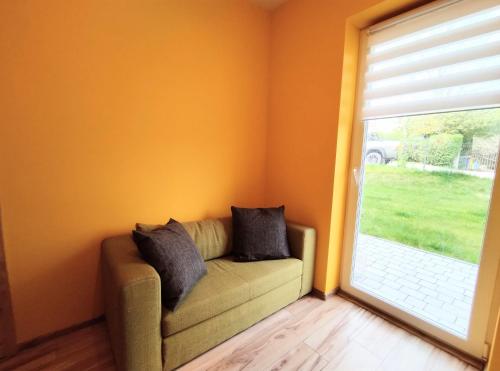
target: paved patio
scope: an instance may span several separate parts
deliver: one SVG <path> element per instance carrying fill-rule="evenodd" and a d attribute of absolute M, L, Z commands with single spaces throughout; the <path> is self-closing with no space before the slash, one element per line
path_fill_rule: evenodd
<path fill-rule="evenodd" d="M 353 285 L 358 287 L 398 306 L 403 309 L 460 335 L 466 335 L 471 309 L 473 295 L 478 269 L 477 265 L 417 249 L 398 243 L 366 235 L 359 234 L 358 239 L 355 266 L 353 272 Z"/>

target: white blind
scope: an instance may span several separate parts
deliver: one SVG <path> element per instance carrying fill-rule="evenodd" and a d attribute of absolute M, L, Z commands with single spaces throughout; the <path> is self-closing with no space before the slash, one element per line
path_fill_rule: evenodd
<path fill-rule="evenodd" d="M 500 0 L 447 0 L 435 2 L 372 27 L 367 32 L 368 53 L 366 59 L 363 118 L 369 119 L 492 107 L 500 107 Z"/>

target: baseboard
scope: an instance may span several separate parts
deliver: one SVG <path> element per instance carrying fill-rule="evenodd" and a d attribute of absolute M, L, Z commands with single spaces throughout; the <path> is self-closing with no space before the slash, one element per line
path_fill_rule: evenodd
<path fill-rule="evenodd" d="M 104 315 L 99 316 L 99 317 L 79 323 L 63 329 L 44 335 L 40 336 L 28 341 L 19 343 L 15 346 L 15 351 L 3 358 L 0 358 L 2 360 L 10 358 L 20 352 L 29 348 L 39 345 L 39 344 L 70 333 L 98 323 L 104 321 Z"/>
<path fill-rule="evenodd" d="M 339 289 L 338 287 L 328 292 L 324 292 L 315 288 L 313 288 L 311 294 L 316 297 L 323 300 L 326 300 L 331 297 L 337 294 L 337 293 Z"/>
<path fill-rule="evenodd" d="M 421 331 L 409 324 L 396 318 L 390 314 L 375 307 L 363 301 L 340 289 L 337 290 L 337 295 L 367 310 L 400 328 L 424 340 L 442 350 L 460 359 L 466 363 L 480 370 L 483 370 L 485 366 L 484 360 L 476 358 L 440 340 Z"/>

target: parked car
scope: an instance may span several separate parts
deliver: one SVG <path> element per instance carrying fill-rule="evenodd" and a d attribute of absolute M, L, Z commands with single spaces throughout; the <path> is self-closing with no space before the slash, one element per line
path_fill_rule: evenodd
<path fill-rule="evenodd" d="M 365 158 L 365 162 L 369 164 L 386 164 L 392 160 L 396 160 L 398 153 L 398 149 L 400 145 L 400 141 L 390 140 L 383 140 L 375 133 L 370 133 L 367 140 L 366 145 Z"/>

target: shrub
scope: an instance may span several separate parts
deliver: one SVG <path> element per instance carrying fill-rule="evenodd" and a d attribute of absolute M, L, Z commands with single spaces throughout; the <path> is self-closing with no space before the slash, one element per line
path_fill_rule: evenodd
<path fill-rule="evenodd" d="M 460 153 L 462 147 L 463 141 L 463 136 L 459 134 L 438 134 L 430 137 L 429 140 L 429 153 L 428 160 L 430 164 L 437 166 L 452 166 L 454 161 Z"/>
<path fill-rule="evenodd" d="M 426 162 L 427 144 L 428 140 L 423 137 L 413 137 L 405 140 L 399 148 L 398 156 L 398 160 L 404 163 L 408 161 L 413 162 Z"/>
<path fill-rule="evenodd" d="M 402 144 L 399 150 L 398 158 L 402 164 L 408 161 L 423 163 L 438 166 L 452 166 L 454 161 L 460 153 L 463 141 L 463 136 L 459 134 L 436 134 L 427 138 L 423 137 L 414 137 L 406 139 Z"/>

